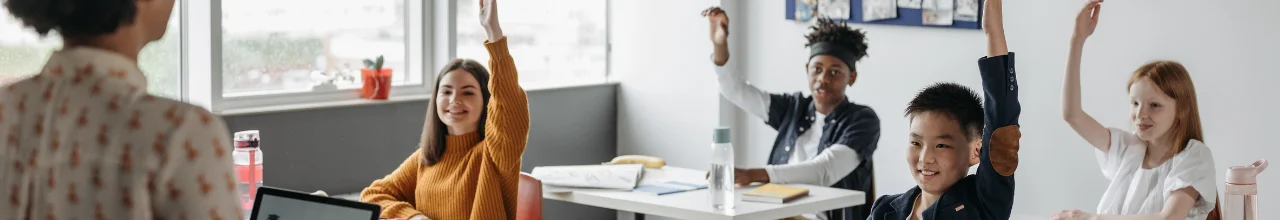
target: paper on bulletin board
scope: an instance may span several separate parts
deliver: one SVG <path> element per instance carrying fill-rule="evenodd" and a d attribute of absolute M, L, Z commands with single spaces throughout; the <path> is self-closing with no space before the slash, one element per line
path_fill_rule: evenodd
<path fill-rule="evenodd" d="M 807 22 L 813 19 L 817 15 L 818 5 L 817 0 L 794 0 L 795 8 L 795 21 L 803 22 Z"/>
<path fill-rule="evenodd" d="M 955 13 L 954 20 L 959 21 L 965 21 L 974 22 L 978 21 L 979 4 L 978 1 L 980 0 L 956 0 L 956 8 Z"/>
<path fill-rule="evenodd" d="M 922 21 L 923 25 L 930 25 L 949 26 L 953 24 L 954 4 L 954 0 L 923 0 L 922 5 Z"/>
<path fill-rule="evenodd" d="M 819 14 L 822 17 L 831 19 L 844 20 L 849 20 L 851 12 L 850 10 L 851 4 L 849 0 L 819 0 L 818 6 Z"/>
<path fill-rule="evenodd" d="M 898 6 L 895 0 L 864 0 L 862 5 L 863 7 L 863 21 L 871 21 L 891 19 L 897 18 L 897 10 Z"/>
<path fill-rule="evenodd" d="M 920 9 L 922 5 L 922 0 L 896 0 L 897 2 L 897 7 L 902 8 L 916 9 Z"/>

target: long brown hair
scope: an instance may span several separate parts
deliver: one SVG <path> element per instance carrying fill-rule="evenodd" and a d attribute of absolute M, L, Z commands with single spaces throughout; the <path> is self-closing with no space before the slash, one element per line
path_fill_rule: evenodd
<path fill-rule="evenodd" d="M 420 162 L 427 166 L 431 166 L 440 161 L 442 156 L 446 150 L 446 146 L 445 142 L 447 134 L 447 130 L 446 126 L 440 118 L 437 111 L 436 102 L 440 84 L 444 76 L 450 72 L 457 70 L 462 70 L 470 73 L 480 85 L 478 87 L 480 88 L 484 106 L 481 106 L 482 109 L 476 133 L 479 135 L 479 139 L 484 140 L 484 127 L 487 116 L 487 106 L 490 100 L 491 94 L 488 87 L 488 83 L 490 76 L 489 72 L 478 62 L 474 60 L 461 58 L 452 60 L 446 64 L 444 68 L 437 74 L 431 98 L 428 102 L 426 117 L 419 147 L 422 153 Z"/>
<path fill-rule="evenodd" d="M 1176 115 L 1168 137 L 1174 144 L 1175 148 L 1174 153 L 1179 153 L 1185 149 L 1187 143 L 1191 140 L 1204 141 L 1199 114 L 1196 94 L 1193 83 L 1188 72 L 1183 65 L 1174 61 L 1153 61 L 1142 66 L 1133 73 L 1126 88 L 1131 88 L 1134 83 L 1147 78 L 1166 95 L 1176 100 Z"/>

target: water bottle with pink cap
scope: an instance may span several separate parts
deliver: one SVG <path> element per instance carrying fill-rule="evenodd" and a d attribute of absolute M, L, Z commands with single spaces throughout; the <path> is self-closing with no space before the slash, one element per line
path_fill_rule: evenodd
<path fill-rule="evenodd" d="M 1228 220 L 1252 220 L 1261 219 L 1257 213 L 1258 206 L 1257 201 L 1257 175 L 1264 171 L 1268 163 L 1266 159 L 1260 160 L 1246 166 L 1233 166 L 1228 169 L 1226 177 L 1226 190 L 1222 208 L 1223 219 Z"/>

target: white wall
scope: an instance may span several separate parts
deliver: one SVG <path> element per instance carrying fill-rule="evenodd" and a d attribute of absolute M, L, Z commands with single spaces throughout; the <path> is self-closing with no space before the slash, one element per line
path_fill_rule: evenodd
<path fill-rule="evenodd" d="M 1280 151 L 1270 143 L 1280 119 L 1272 111 L 1280 107 L 1273 85 L 1280 80 L 1280 41 L 1280 15 L 1273 12 L 1280 2 L 1257 0 L 1205 1 L 1171 0 L 1163 1 L 1110 1 L 1105 4 L 1101 24 L 1086 48 L 1082 79 L 1091 89 L 1083 92 L 1084 109 L 1105 125 L 1127 128 L 1126 81 L 1131 72 L 1149 59 L 1169 59 L 1183 62 L 1190 70 L 1197 86 L 1206 142 L 1214 152 L 1220 183 L 1226 167 L 1268 157 L 1280 163 Z M 1099 173 L 1091 148 L 1061 120 L 1060 99 L 1061 83 L 1073 21 L 1084 1 L 1004 1 L 1010 50 L 1017 53 L 1023 108 L 1022 119 L 1023 135 L 1015 213 L 1049 215 L 1063 209 L 1094 210 L 1107 182 Z M 901 114 L 910 98 L 922 87 L 938 81 L 953 81 L 980 89 L 976 60 L 985 54 L 985 36 L 980 30 L 970 30 L 853 24 L 869 32 L 870 56 L 859 64 L 860 79 L 848 92 L 852 101 L 874 107 L 882 119 L 882 135 L 876 156 L 879 194 L 901 193 L 914 186 L 904 159 L 908 124 Z M 783 0 L 753 0 L 729 13 L 734 22 L 748 23 L 734 32 L 741 43 L 733 52 L 743 66 L 750 81 L 770 91 L 788 92 L 806 89 L 803 66 L 807 59 L 803 36 L 808 26 L 784 19 Z M 751 165 L 763 165 L 776 133 L 758 120 L 738 116 L 737 127 L 747 126 L 751 137 L 739 146 L 749 146 Z M 1280 207 L 1280 170 L 1261 175 L 1261 207 Z M 684 79 L 706 84 L 715 82 L 695 70 Z M 673 89 L 700 99 L 712 89 Z M 704 40 L 685 49 L 702 56 L 708 49 Z M 1278 211 L 1263 209 L 1262 216 L 1280 216 Z M 622 51 L 615 51 L 615 63 L 622 62 Z M 650 132 L 681 127 L 673 124 Z M 666 77 L 663 82 L 684 83 Z M 670 36 L 647 35 L 658 39 Z M 673 106 L 652 108 L 682 108 Z"/>

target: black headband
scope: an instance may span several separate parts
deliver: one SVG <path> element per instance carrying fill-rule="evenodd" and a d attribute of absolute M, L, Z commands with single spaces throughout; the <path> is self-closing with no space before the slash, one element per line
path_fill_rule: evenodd
<path fill-rule="evenodd" d="M 810 55 L 810 59 L 818 55 L 828 55 L 833 56 L 845 62 L 850 70 L 855 70 L 854 67 L 855 62 L 859 56 L 854 52 L 848 50 L 834 43 L 820 42 L 809 45 Z"/>

